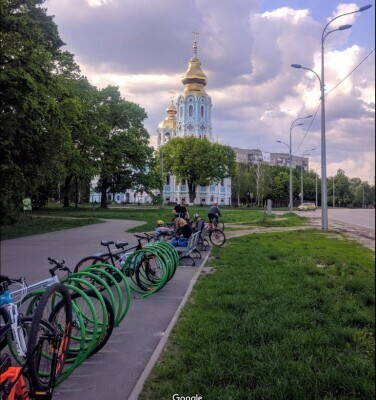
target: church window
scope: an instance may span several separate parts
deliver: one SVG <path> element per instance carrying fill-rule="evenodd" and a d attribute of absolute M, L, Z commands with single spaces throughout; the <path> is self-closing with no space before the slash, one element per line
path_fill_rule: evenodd
<path fill-rule="evenodd" d="M 205 117 L 204 116 L 204 106 L 201 106 L 201 118 Z"/>
<path fill-rule="evenodd" d="M 191 104 L 189 107 L 189 117 L 192 117 L 193 115 L 193 107 Z"/>
<path fill-rule="evenodd" d="M 180 118 L 182 118 L 183 114 L 183 107 L 180 107 Z"/>

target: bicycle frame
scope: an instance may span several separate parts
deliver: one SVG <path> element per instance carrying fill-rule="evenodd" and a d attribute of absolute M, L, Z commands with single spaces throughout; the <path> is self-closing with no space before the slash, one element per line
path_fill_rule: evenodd
<path fill-rule="evenodd" d="M 26 357 L 27 350 L 27 346 L 24 333 L 21 325 L 20 324 L 20 316 L 17 304 L 12 300 L 19 295 L 25 296 L 30 293 L 36 290 L 45 288 L 59 282 L 59 277 L 55 275 L 51 277 L 36 283 L 11 292 L 8 289 L 4 291 L 1 297 L 2 303 L 0 307 L 6 309 L 9 319 L 7 326 L 0 330 L 0 337 L 7 333 L 10 329 L 12 333 L 12 337 L 16 347 L 17 354 L 21 357 Z"/>

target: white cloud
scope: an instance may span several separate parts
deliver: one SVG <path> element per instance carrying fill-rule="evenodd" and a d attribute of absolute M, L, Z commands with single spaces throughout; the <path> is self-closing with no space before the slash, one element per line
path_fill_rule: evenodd
<path fill-rule="evenodd" d="M 260 13 L 260 2 L 256 0 L 237 0 L 219 2 L 215 0 L 188 0 L 181 2 L 166 0 L 155 2 L 150 8 L 150 0 L 49 0 L 48 3 L 56 17 L 63 39 L 77 56 L 83 71 L 93 83 L 101 87 L 110 84 L 119 85 L 123 97 L 144 107 L 149 117 L 146 124 L 150 134 L 154 134 L 158 122 L 164 118 L 170 90 L 180 93 L 182 89 L 181 78 L 191 54 L 191 31 L 200 31 L 199 55 L 208 78 L 207 92 L 213 97 L 213 134 L 219 135 L 222 143 L 247 148 L 259 147 L 266 151 L 284 151 L 275 140 L 279 139 L 287 141 L 290 123 L 296 116 L 314 113 L 319 103 L 320 93 L 317 78 L 311 73 L 290 68 L 290 64 L 297 63 L 320 72 L 320 39 L 322 23 L 314 19 L 310 10 L 284 7 Z M 374 156 L 371 151 L 374 147 L 373 115 L 374 111 L 374 60 L 372 56 L 367 61 L 327 97 L 327 153 L 329 174 L 340 167 L 350 175 L 369 179 L 373 177 Z M 346 45 L 351 30 L 333 33 L 327 40 L 325 58 L 327 91 L 346 76 L 369 51 L 356 44 Z M 320 111 L 300 149 L 320 146 Z M 356 3 L 339 3 L 332 16 L 359 8 Z M 295 129 L 294 134 L 294 147 L 298 146 L 304 136 L 305 129 Z M 340 19 L 340 24 L 350 24 L 360 17 L 360 13 Z M 319 156 L 313 156 L 312 165 L 319 164 Z"/>
<path fill-rule="evenodd" d="M 113 0 L 86 0 L 89 6 L 94 7 L 100 7 L 110 3 Z"/>

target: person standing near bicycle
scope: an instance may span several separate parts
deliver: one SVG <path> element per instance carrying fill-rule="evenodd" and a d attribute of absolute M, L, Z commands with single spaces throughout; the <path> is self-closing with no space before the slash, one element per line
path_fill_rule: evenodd
<path fill-rule="evenodd" d="M 214 222 L 215 227 L 218 223 L 219 216 L 221 216 L 221 213 L 218 206 L 218 202 L 214 202 L 212 207 L 210 208 L 208 212 L 208 216 L 209 222 L 210 224 Z"/>
<path fill-rule="evenodd" d="M 179 204 L 177 203 L 172 212 L 173 214 L 173 218 L 174 222 L 177 218 L 184 218 L 185 220 L 189 220 L 189 213 L 184 199 L 182 199 L 179 206 Z"/>

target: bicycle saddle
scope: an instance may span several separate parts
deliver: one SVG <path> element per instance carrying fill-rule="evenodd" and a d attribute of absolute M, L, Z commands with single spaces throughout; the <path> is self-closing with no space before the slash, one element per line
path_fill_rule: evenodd
<path fill-rule="evenodd" d="M 128 242 L 117 242 L 116 241 L 115 246 L 117 249 L 123 248 L 128 245 Z"/>
<path fill-rule="evenodd" d="M 106 247 L 110 245 L 114 244 L 114 241 L 101 241 L 101 245 L 103 246 L 107 246 Z"/>

